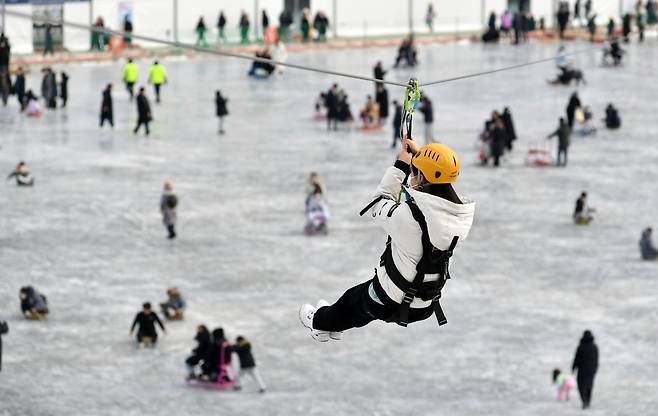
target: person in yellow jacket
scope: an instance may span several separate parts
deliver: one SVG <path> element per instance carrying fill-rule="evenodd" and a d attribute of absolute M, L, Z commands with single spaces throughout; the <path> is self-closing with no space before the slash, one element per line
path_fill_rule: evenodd
<path fill-rule="evenodd" d="M 130 101 L 132 101 L 134 97 L 134 86 L 138 79 L 139 75 L 139 70 L 137 66 L 132 59 L 129 59 L 127 64 L 124 66 L 123 73 L 123 80 L 130 95 Z"/>
<path fill-rule="evenodd" d="M 160 87 L 167 82 L 167 72 L 164 66 L 162 65 L 156 60 L 150 70 L 149 75 L 149 82 L 153 84 L 155 89 L 156 101 L 158 103 L 160 103 Z"/>

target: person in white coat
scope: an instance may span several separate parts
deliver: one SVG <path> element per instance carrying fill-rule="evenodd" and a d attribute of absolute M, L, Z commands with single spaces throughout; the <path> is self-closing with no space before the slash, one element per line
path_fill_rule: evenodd
<path fill-rule="evenodd" d="M 305 304 L 299 310 L 300 320 L 315 340 L 322 342 L 341 339 L 343 330 L 362 327 L 375 320 L 397 323 L 402 326 L 426 319 L 435 313 L 440 326 L 446 322 L 439 300 L 443 286 L 450 277 L 448 271 L 449 259 L 458 242 L 466 238 L 473 222 L 475 203 L 458 196 L 452 186 L 459 174 L 460 164 L 458 155 L 446 145 L 433 143 L 420 148 L 413 139 L 405 139 L 398 158 L 393 167 L 387 169 L 375 193 L 375 198 L 361 213 L 369 212 L 373 220 L 384 228 L 389 237 L 386 248 L 373 278 L 350 289 L 332 305 L 321 299 L 316 306 Z M 404 185 L 408 175 L 409 186 Z"/>

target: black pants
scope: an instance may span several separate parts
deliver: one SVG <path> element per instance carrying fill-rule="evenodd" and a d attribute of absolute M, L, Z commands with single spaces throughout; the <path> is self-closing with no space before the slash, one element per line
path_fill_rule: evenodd
<path fill-rule="evenodd" d="M 126 87 L 128 91 L 130 96 L 130 100 L 132 100 L 134 97 L 134 83 L 130 82 L 126 82 Z"/>
<path fill-rule="evenodd" d="M 100 127 L 102 127 L 103 126 L 105 121 L 107 121 L 113 128 L 113 118 L 111 115 L 101 114 L 100 119 Z"/>
<path fill-rule="evenodd" d="M 204 354 L 193 354 L 186 359 L 185 363 L 188 365 L 193 367 L 200 363 L 204 358 Z"/>
<path fill-rule="evenodd" d="M 582 374 L 578 371 L 577 381 L 579 393 L 583 404 L 583 408 L 589 408 L 592 394 L 594 374 Z"/>
<path fill-rule="evenodd" d="M 560 147 L 558 148 L 557 159 L 557 166 L 566 166 L 567 164 L 567 158 L 568 148 L 564 147 Z"/>
<path fill-rule="evenodd" d="M 134 130 L 134 133 L 137 133 L 140 127 L 143 125 L 145 126 L 146 134 L 148 136 L 150 132 L 149 130 L 148 121 L 140 119 L 139 121 L 138 119 L 138 123 Z"/>
<path fill-rule="evenodd" d="M 154 84 L 155 93 L 156 97 L 156 102 L 160 103 L 160 92 L 161 84 Z"/>
<path fill-rule="evenodd" d="M 2 335 L 0 335 L 0 372 L 2 369 Z"/>
<path fill-rule="evenodd" d="M 375 320 L 387 321 L 396 311 L 399 305 L 386 298 L 381 300 L 385 305 L 380 304 L 371 299 L 368 289 L 373 280 L 369 280 L 346 291 L 333 305 L 318 309 L 315 314 L 313 324 L 314 329 L 325 331 L 338 332 L 353 328 L 362 327 Z M 434 311 L 429 307 L 422 309 L 409 309 L 409 323 L 427 319 Z M 381 299 L 383 295 L 377 295 Z"/>
<path fill-rule="evenodd" d="M 400 136 L 401 132 L 399 125 L 394 127 L 393 141 L 391 147 L 391 148 L 395 148 L 398 140 L 400 140 Z"/>
<path fill-rule="evenodd" d="M 173 225 L 167 225 L 168 234 L 168 238 L 171 239 L 175 238 L 176 237 L 175 226 Z"/>

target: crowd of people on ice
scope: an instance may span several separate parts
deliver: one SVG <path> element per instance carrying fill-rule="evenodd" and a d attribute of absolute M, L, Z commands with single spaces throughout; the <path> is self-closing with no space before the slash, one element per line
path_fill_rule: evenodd
<path fill-rule="evenodd" d="M 246 376 L 253 377 L 261 393 L 267 390 L 256 365 L 250 341 L 240 335 L 231 343 L 220 326 L 211 331 L 204 324 L 198 325 L 194 340 L 197 344 L 185 360 L 187 382 L 193 385 L 210 384 L 219 388 L 240 389 L 240 381 Z M 3 33 L 0 37 L 0 93 L 3 105 L 7 107 L 9 95 L 16 95 L 20 112 L 27 111 L 28 116 L 39 116 L 44 108 L 51 110 L 67 106 L 69 74 L 61 71 L 59 82 L 52 67 L 43 67 L 40 99 L 27 87 L 25 75 L 30 71 L 20 66 L 10 71 L 11 45 Z M 575 377 L 558 369 L 553 370 L 553 380 L 558 390 L 558 400 L 568 400 L 573 389 L 577 386 L 585 409 L 590 406 L 593 384 L 598 367 L 598 349 L 591 331 L 587 330 L 583 334 L 576 352 L 571 370 Z M 501 166 L 505 153 L 513 151 L 517 133 L 511 111 L 507 106 L 501 112 L 493 110 L 480 135 L 480 160 L 483 165 Z M 585 135 L 596 133 L 593 111 L 582 103 L 578 93 L 573 92 L 556 129 L 546 137 L 557 138 L 556 166 L 565 166 L 573 132 Z M 384 82 L 375 82 L 375 93 L 366 97 L 365 104 L 358 113 L 365 129 L 383 129 L 392 113 L 393 149 L 401 138 L 402 106 L 397 100 L 390 101 Z M 319 174 L 312 171 L 308 178 L 305 196 L 305 217 L 304 232 L 308 235 L 327 234 L 330 215 L 325 189 Z M 536 30 L 535 18 L 525 10 L 512 14 L 507 11 L 499 18 L 492 12 L 483 41 L 514 35 L 514 44 L 528 41 L 528 32 Z M 338 122 L 348 122 L 354 120 L 346 92 L 334 83 L 329 90 L 320 94 L 315 104 L 315 118 L 326 119 L 328 130 L 338 130 Z M 147 136 L 153 119 L 152 108 L 144 86 L 139 86 L 140 74 L 139 65 L 129 58 L 123 69 L 123 78 L 129 101 L 135 100 L 138 118 L 134 133 L 144 127 Z M 158 340 L 158 328 L 166 334 L 166 326 L 149 302 L 145 302 L 130 326 L 130 336 L 135 335 L 137 345 L 154 347 Z M 50 313 L 48 298 L 31 285 L 19 289 L 20 310 L 27 320 L 46 320 Z M 159 207 L 168 239 L 175 240 L 179 201 L 171 181 L 165 181 Z M 302 41 L 325 41 L 329 21 L 321 11 L 312 19 L 306 9 L 301 17 L 300 32 Z M 177 287 L 166 289 L 167 299 L 159 304 L 162 315 L 167 322 L 183 321 L 188 305 Z M 553 84 L 585 83 L 584 73 L 570 64 L 564 48 L 560 47 L 556 61 L 559 73 Z M 640 41 L 644 40 L 644 26 L 656 24 L 656 1 L 650 0 L 644 4 L 639 0 L 636 8 L 635 19 Z M 423 114 L 424 138 L 427 145 L 434 143 L 434 111 L 432 101 L 423 90 L 418 113 Z M 414 38 L 410 36 L 402 41 L 392 66 L 397 67 L 403 64 L 412 67 L 419 64 Z M 164 66 L 156 59 L 149 71 L 148 82 L 152 84 L 156 103 L 161 104 L 163 89 L 169 78 Z M 114 128 L 113 85 L 109 83 L 102 89 L 99 123 L 102 128 L 106 122 Z M 593 221 L 596 210 L 588 205 L 588 192 L 582 192 L 576 202 L 573 217 L 574 224 L 585 225 Z M 612 18 L 607 28 L 609 43 L 605 46 L 603 57 L 619 65 L 624 54 L 616 34 Z M 658 250 L 652 241 L 652 227 L 642 230 L 639 245 L 640 257 L 645 260 L 658 260 Z M 34 175 L 22 160 L 7 177 L 21 187 L 35 186 Z M 220 134 L 225 134 L 223 120 L 228 114 L 228 98 L 216 90 L 214 99 Z M 605 109 L 604 127 L 612 130 L 619 129 L 622 123 L 618 109 L 610 102 Z M 289 40 L 293 20 L 289 11 L 284 10 L 279 18 L 278 40 Z M 560 2 L 557 15 L 560 37 L 564 36 L 570 20 L 569 2 Z M 242 43 L 249 43 L 249 17 L 243 11 L 238 22 Z M 207 46 L 206 34 L 208 29 L 202 16 L 196 25 L 197 45 Z M 250 74 L 263 70 L 270 74 L 276 70 L 275 64 L 260 60 L 253 63 Z M 589 29 L 596 18 L 591 0 L 584 3 L 584 16 Z M 623 16 L 623 40 L 628 41 L 631 31 L 632 16 L 628 13 Z M 225 41 L 226 16 L 221 12 L 217 23 L 219 41 Z M 396 168 L 404 174 L 421 177 L 412 164 L 396 164 Z M 102 34 L 94 33 L 92 37 L 92 49 L 103 49 L 107 43 Z M 387 71 L 381 61 L 373 69 L 374 79 L 384 81 Z M 0 320 L 0 370 L 2 361 L 2 336 L 8 333 L 9 325 Z M 263 9 L 261 18 L 263 36 L 270 28 L 268 14 Z M 574 21 L 581 22 L 581 2 L 576 0 L 573 17 Z M 257 58 L 272 59 L 271 51 L 267 48 L 258 52 Z M 427 14 L 427 25 L 433 30 L 434 11 L 430 8 Z M 341 331 L 325 331 L 331 339 L 339 340 Z M 128 18 L 123 22 L 126 33 L 132 33 L 132 22 Z M 234 367 L 234 354 L 239 358 L 239 370 Z M 543 17 L 538 24 L 540 30 L 546 29 Z M 99 17 L 95 26 L 104 27 L 104 22 Z M 456 194 L 452 195 L 456 204 L 462 204 Z M 371 291 L 360 287 L 360 296 Z M 317 309 L 330 308 L 328 304 L 321 304 Z"/>

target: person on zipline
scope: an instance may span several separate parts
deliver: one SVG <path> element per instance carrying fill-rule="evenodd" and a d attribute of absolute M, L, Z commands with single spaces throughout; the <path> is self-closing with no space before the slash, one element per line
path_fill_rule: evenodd
<path fill-rule="evenodd" d="M 405 138 L 395 165 L 387 169 L 375 193 L 375 198 L 360 214 L 369 212 L 375 222 L 382 226 L 389 236 L 385 249 L 373 278 L 350 289 L 333 305 L 321 299 L 316 306 L 305 304 L 299 309 L 299 316 L 303 325 L 310 330 L 313 338 L 321 342 L 341 339 L 343 330 L 362 327 L 375 320 L 397 323 L 402 326 L 429 318 L 434 312 L 441 326 L 447 322 L 440 305 L 441 290 L 450 276 L 448 271 L 449 259 L 458 242 L 466 238 L 473 222 L 475 203 L 459 197 L 452 186 L 460 173 L 460 161 L 458 155 L 446 145 L 433 143 L 420 148 L 413 139 Z M 404 185 L 408 175 L 408 185 Z"/>

